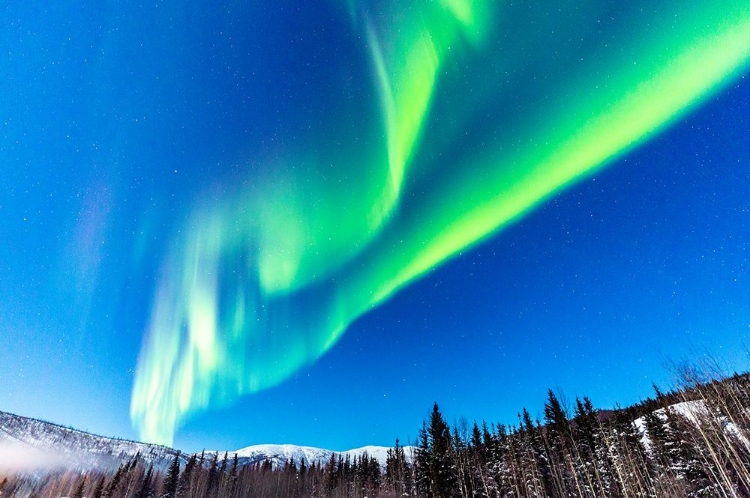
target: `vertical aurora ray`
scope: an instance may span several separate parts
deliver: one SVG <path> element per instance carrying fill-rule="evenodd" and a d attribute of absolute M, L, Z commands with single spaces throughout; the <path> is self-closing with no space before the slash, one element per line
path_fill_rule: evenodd
<path fill-rule="evenodd" d="M 168 444 L 184 416 L 278 384 L 331 348 L 353 320 L 440 263 L 505 226 L 559 190 L 587 176 L 651 136 L 746 69 L 750 55 L 750 10 L 744 1 L 724 0 L 703 5 L 631 3 L 571 2 L 561 9 L 537 1 L 518 6 L 456 0 L 433 2 L 414 0 L 375 8 L 375 4 L 350 4 L 353 21 L 372 59 L 372 82 L 380 102 L 363 108 L 381 115 L 356 114 L 354 122 L 329 114 L 331 131 L 352 128 L 369 139 L 357 141 L 341 136 L 290 151 L 286 164 L 225 201 L 201 204 L 171 248 L 158 283 L 148 331 L 139 360 L 131 406 L 132 421 L 143 439 Z"/>

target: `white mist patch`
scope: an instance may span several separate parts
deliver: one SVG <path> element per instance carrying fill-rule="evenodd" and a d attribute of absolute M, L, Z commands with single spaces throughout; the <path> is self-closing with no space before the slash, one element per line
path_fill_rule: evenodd
<path fill-rule="evenodd" d="M 40 471 L 54 471 L 68 466 L 67 460 L 62 454 L 50 449 L 42 449 L 25 444 L 21 442 L 9 441 L 0 441 L 0 472 L 20 473 Z"/>

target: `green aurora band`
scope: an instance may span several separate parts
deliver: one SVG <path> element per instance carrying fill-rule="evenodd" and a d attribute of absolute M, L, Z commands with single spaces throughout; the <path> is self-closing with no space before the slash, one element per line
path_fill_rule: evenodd
<path fill-rule="evenodd" d="M 371 86 L 379 101 L 345 104 L 334 114 L 320 112 L 326 119 L 325 136 L 310 136 L 290 147 L 243 188 L 222 199 L 200 204 L 172 245 L 158 282 L 150 322 L 139 360 L 131 404 L 131 419 L 143 440 L 170 445 L 176 430 L 190 413 L 228 404 L 240 396 L 275 386 L 320 357 L 336 343 L 351 322 L 444 261 L 499 230 L 563 188 L 586 177 L 645 140 L 748 69 L 750 58 L 750 4 L 745 0 L 717 0 L 710 2 L 603 2 L 599 0 L 511 3 L 476 0 L 414 0 L 368 4 L 350 0 L 347 13 L 371 63 Z"/>

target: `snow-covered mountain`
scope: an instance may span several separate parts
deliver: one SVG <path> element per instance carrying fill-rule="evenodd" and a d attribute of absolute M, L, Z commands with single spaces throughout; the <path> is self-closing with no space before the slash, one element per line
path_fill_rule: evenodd
<path fill-rule="evenodd" d="M 319 448 L 286 444 L 282 445 L 267 444 L 263 445 L 254 445 L 229 453 L 230 456 L 236 453 L 240 464 L 249 465 L 269 460 L 275 467 L 283 466 L 292 460 L 298 465 L 304 462 L 307 467 L 316 462 L 324 464 L 329 461 L 333 455 L 341 455 L 344 459 L 348 457 L 352 461 L 356 458 L 360 458 L 364 455 L 375 459 L 380 463 L 381 467 L 385 467 L 388 451 L 392 448 L 380 446 L 367 446 L 342 452 L 337 452 Z M 413 447 L 406 446 L 404 450 L 407 461 L 412 461 Z"/>
<path fill-rule="evenodd" d="M 47 470 L 78 468 L 116 469 L 121 463 L 128 461 L 138 454 L 147 462 L 160 469 L 166 469 L 178 452 L 168 447 L 100 436 L 47 422 L 8 413 L 0 412 L 0 468 L 16 468 L 26 470 Z"/>
<path fill-rule="evenodd" d="M 51 423 L 8 413 L 0 412 L 0 469 L 39 470 L 72 469 L 116 469 L 120 464 L 128 461 L 138 454 L 148 463 L 161 470 L 165 471 L 178 451 L 169 447 L 100 436 Z M 226 452 L 231 459 L 237 453 L 239 465 L 252 465 L 268 461 L 275 467 L 282 467 L 293 460 L 298 465 L 303 462 L 310 467 L 315 461 L 325 465 L 335 453 L 352 460 L 365 454 L 376 459 L 384 468 L 389 448 L 380 446 L 367 446 L 343 452 L 303 446 L 267 444 L 251 446 L 235 451 L 211 451 L 222 457 Z M 412 460 L 413 447 L 404 447 L 407 460 Z M 184 463 L 190 455 L 182 453 L 180 457 Z"/>

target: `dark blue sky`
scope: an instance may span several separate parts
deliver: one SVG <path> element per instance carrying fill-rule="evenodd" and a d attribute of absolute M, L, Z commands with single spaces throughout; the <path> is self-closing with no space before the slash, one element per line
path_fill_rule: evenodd
<path fill-rule="evenodd" d="M 344 8 L 233 2 L 214 7 L 167 2 L 138 6 L 81 2 L 45 6 L 11 1 L 0 13 L 0 82 L 0 334 L 0 409 L 110 435 L 136 439 L 129 413 L 138 356 L 172 248 L 192 223 L 197 206 L 231 197 L 247 175 L 275 175 L 274 161 L 288 152 L 335 146 L 358 117 L 380 112 L 363 36 Z M 665 363 L 711 355 L 729 369 L 746 369 L 750 313 L 750 81 L 740 70 L 732 81 L 647 142 L 618 157 L 608 167 L 550 197 L 509 226 L 439 266 L 354 320 L 340 340 L 317 361 L 303 365 L 277 386 L 190 414 L 175 437 L 175 446 L 183 450 L 232 449 L 255 443 L 297 443 L 339 450 L 412 438 L 435 400 L 450 420 L 464 417 L 512 424 L 523 406 L 539 411 L 549 386 L 571 397 L 587 394 L 599 408 L 631 403 L 651 394 L 651 383 L 669 386 L 670 373 Z M 425 128 L 450 133 L 437 119 Z M 437 100 L 435 116 L 451 116 Z M 518 62 L 519 74 L 534 70 Z"/>

